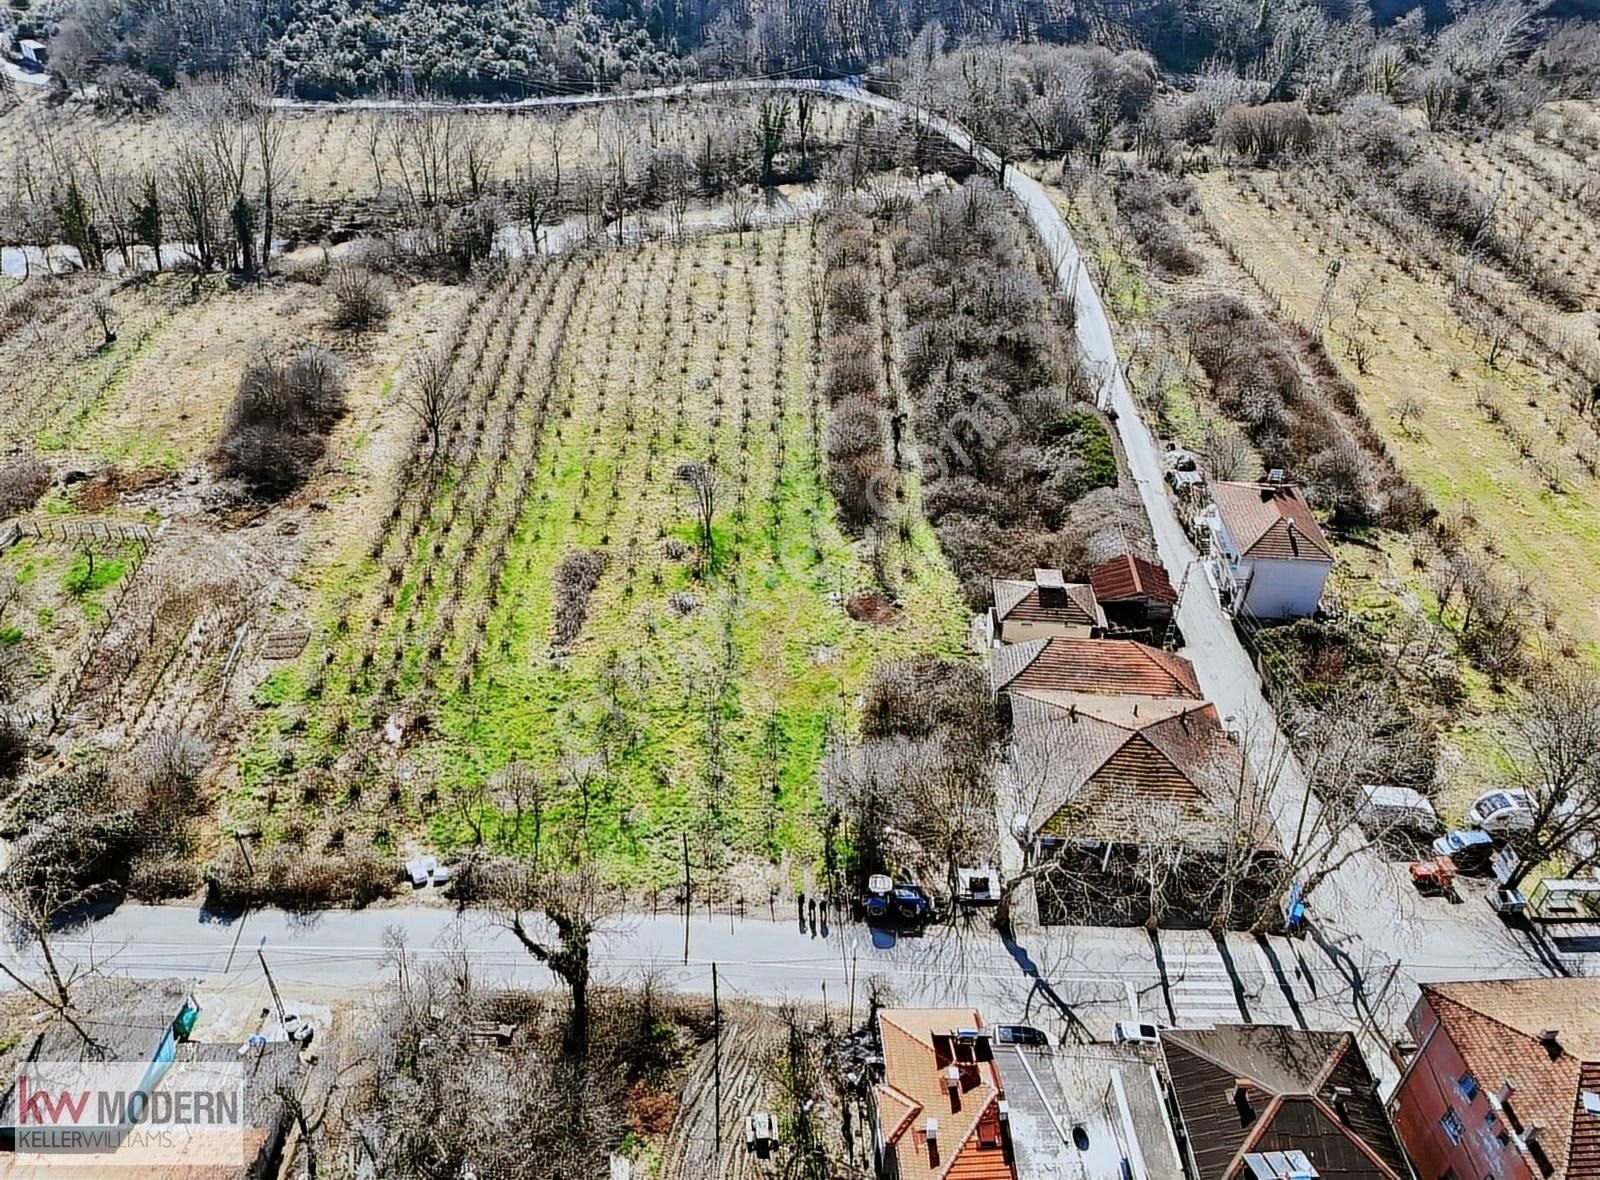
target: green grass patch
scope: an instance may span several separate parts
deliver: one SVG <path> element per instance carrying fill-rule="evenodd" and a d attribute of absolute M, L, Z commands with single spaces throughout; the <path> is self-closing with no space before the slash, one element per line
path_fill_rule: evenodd
<path fill-rule="evenodd" d="M 1043 435 L 1046 441 L 1064 444 L 1084 466 L 1084 492 L 1102 487 L 1115 487 L 1118 480 L 1116 455 L 1108 428 L 1099 415 L 1087 410 L 1069 412 L 1044 428 Z"/>
<path fill-rule="evenodd" d="M 63 588 L 73 597 L 81 599 L 87 598 L 119 582 L 127 570 L 128 562 L 125 558 L 97 556 L 89 553 L 79 553 L 68 567 L 63 579 Z"/>

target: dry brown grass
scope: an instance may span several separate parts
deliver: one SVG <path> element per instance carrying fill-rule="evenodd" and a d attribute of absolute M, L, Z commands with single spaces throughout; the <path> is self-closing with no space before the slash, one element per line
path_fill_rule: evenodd
<path fill-rule="evenodd" d="M 1508 348 L 1492 368 L 1485 360 L 1484 340 L 1451 307 L 1447 279 L 1425 268 L 1400 266 L 1400 252 L 1386 253 L 1364 240 L 1353 215 L 1315 199 L 1313 184 L 1280 184 L 1277 175 L 1231 176 L 1218 173 L 1202 178 L 1197 185 L 1204 216 L 1221 241 L 1230 246 L 1265 294 L 1302 322 L 1310 322 L 1320 296 L 1328 262 L 1337 255 L 1345 263 L 1327 339 L 1347 378 L 1357 385 L 1369 414 L 1405 473 L 1440 507 L 1458 506 L 1471 514 L 1488 542 L 1531 582 L 1559 596 L 1573 630 L 1588 639 L 1600 638 L 1600 514 L 1594 497 L 1600 485 L 1579 459 L 1583 450 L 1598 444 L 1537 366 Z M 1424 413 L 1414 427 L 1401 427 L 1397 409 L 1410 398 L 1422 402 Z M 1350 341 L 1360 341 L 1365 363 L 1352 361 Z M 1546 476 L 1558 472 L 1563 491 L 1551 491 Z"/>

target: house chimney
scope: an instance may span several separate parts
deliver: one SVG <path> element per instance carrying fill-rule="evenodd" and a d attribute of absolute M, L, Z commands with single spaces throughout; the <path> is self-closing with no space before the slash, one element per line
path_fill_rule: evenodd
<path fill-rule="evenodd" d="M 1559 1029 L 1552 1027 L 1547 1027 L 1539 1029 L 1538 1038 L 1539 1041 L 1548 1048 L 1553 1047 L 1559 1047 Z"/>
<path fill-rule="evenodd" d="M 952 1113 L 958 1112 L 961 1108 L 960 1093 L 961 1073 L 959 1068 L 956 1064 L 952 1064 L 947 1067 L 945 1081 Z"/>
<path fill-rule="evenodd" d="M 938 1134 L 939 1125 L 937 1117 L 930 1117 L 926 1120 L 925 1129 L 925 1135 L 929 1158 L 929 1164 L 931 1168 L 939 1167 Z"/>
<path fill-rule="evenodd" d="M 1333 1106 L 1342 1121 L 1349 1122 L 1348 1101 L 1352 1095 L 1352 1091 L 1349 1087 L 1341 1086 L 1336 1086 L 1333 1091 Z"/>
<path fill-rule="evenodd" d="M 1232 1092 L 1232 1100 L 1238 1113 L 1241 1125 L 1248 1126 L 1254 1121 L 1256 1115 L 1252 1099 L 1253 1084 L 1248 1078 L 1236 1078 Z"/>

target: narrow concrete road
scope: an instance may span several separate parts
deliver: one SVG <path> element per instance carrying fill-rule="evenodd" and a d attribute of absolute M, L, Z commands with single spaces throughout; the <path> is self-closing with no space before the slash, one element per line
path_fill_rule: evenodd
<path fill-rule="evenodd" d="M 723 992 L 766 1001 L 862 1002 L 875 979 L 885 983 L 901 1003 L 924 1006 L 975 1004 L 993 1021 L 1026 1020 L 1064 1034 L 1071 1019 L 1104 1037 L 1114 1021 L 1137 1016 L 1186 1025 L 1245 1020 L 1340 1026 L 1350 1023 L 1347 983 L 1312 947 L 1233 934 L 1221 942 L 1205 932 L 1163 932 L 1154 944 L 1141 929 L 1055 928 L 1031 932 L 1020 942 L 1004 943 L 981 918 L 968 929 L 937 927 L 920 937 L 899 937 L 854 923 L 806 923 L 700 912 L 618 916 L 605 923 L 592 948 L 597 979 L 628 982 L 649 974 L 685 992 L 708 994 L 715 962 Z M 304 915 L 262 910 L 224 921 L 183 906 L 125 905 L 86 926 L 58 935 L 51 944 L 58 961 L 69 971 L 191 979 L 216 992 L 258 988 L 264 981 L 258 949 L 280 985 L 320 999 L 354 998 L 380 990 L 395 975 L 389 943 L 396 935 L 424 962 L 460 953 L 478 978 L 493 985 L 546 986 L 554 980 L 505 929 L 483 916 L 434 903 Z M 28 948 L 16 962 L 27 973 L 40 969 L 36 949 Z"/>

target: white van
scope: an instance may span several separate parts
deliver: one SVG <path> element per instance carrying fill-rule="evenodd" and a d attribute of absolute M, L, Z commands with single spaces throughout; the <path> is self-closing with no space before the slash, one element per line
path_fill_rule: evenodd
<path fill-rule="evenodd" d="M 1442 829 L 1442 825 L 1430 801 L 1421 793 L 1411 788 L 1369 783 L 1361 788 L 1362 797 L 1358 805 L 1357 820 L 1369 832 L 1407 831 L 1420 835 L 1433 836 Z"/>

